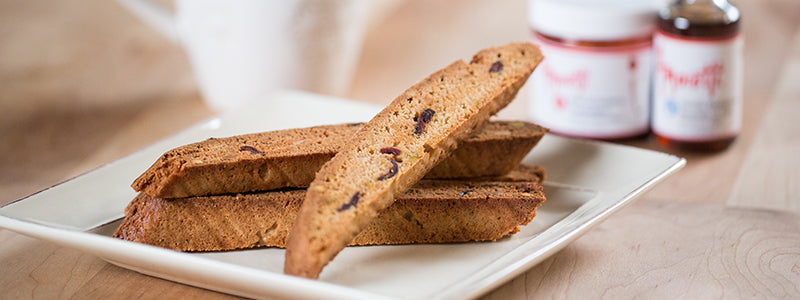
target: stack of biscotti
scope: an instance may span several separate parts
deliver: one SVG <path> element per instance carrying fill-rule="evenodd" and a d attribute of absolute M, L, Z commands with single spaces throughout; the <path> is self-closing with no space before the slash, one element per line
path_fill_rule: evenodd
<path fill-rule="evenodd" d="M 528 43 L 514 43 L 479 51 L 469 63 L 459 60 L 409 88 L 367 123 L 316 127 L 208 140 L 174 149 L 166 153 L 132 185 L 142 193 L 125 209 L 126 217 L 113 236 L 121 238 L 181 250 L 221 250 L 264 246 L 287 247 L 284 273 L 315 279 L 327 263 L 346 245 L 430 243 L 495 240 L 515 232 L 534 218 L 536 209 L 545 199 L 540 183 L 544 176 L 543 169 L 519 165 L 520 161 L 547 130 L 525 122 L 488 122 L 489 118 L 509 103 L 543 57 L 537 47 Z M 527 143 L 520 137 L 520 132 L 528 132 Z"/>
<path fill-rule="evenodd" d="M 135 180 L 132 187 L 140 193 L 125 210 L 125 217 L 113 236 L 127 240 L 182 251 L 218 251 L 259 247 L 284 247 L 307 186 L 324 161 L 331 158 L 361 124 L 339 124 L 259 133 L 212 139 L 175 148 L 166 152 L 146 171 Z M 456 151 L 431 171 L 424 180 L 400 197 L 395 205 L 353 241 L 351 245 L 367 245 L 485 241 L 493 241 L 516 232 L 519 226 L 527 224 L 535 215 L 535 210 L 544 200 L 540 184 L 545 177 L 544 168 L 519 164 L 548 130 L 540 126 L 523 121 L 494 121 L 488 123 L 464 141 Z"/>

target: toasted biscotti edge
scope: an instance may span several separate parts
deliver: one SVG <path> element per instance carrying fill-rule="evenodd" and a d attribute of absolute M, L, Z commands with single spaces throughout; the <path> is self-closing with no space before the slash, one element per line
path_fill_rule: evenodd
<path fill-rule="evenodd" d="M 404 92 L 356 133 L 352 145 L 342 150 L 320 170 L 309 188 L 288 241 L 284 273 L 309 278 L 317 278 L 323 267 L 384 209 L 392 203 L 396 196 L 415 183 L 443 158 L 450 154 L 457 144 L 486 122 L 494 114 L 509 103 L 543 57 L 537 47 L 528 43 L 513 43 L 503 46 L 486 49 L 476 54 L 470 64 L 458 61 L 434 73 Z M 399 149 L 401 154 L 386 153 L 383 149 Z M 419 159 L 411 160 L 401 155 L 411 155 Z"/>

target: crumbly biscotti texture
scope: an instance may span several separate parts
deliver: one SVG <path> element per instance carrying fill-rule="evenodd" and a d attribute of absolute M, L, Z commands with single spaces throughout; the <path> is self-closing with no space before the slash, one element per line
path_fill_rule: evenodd
<path fill-rule="evenodd" d="M 352 241 L 350 245 L 374 245 L 484 241 L 493 241 L 517 232 L 520 226 L 528 224 L 535 215 L 535 210 L 544 200 L 537 168 L 512 170 L 515 175 L 496 177 L 489 181 L 423 180 L 407 191 L 392 205 L 384 211 Z M 284 247 L 304 196 L 305 190 L 283 190 L 244 194 L 196 197 L 177 199 L 158 199 L 141 192 L 125 209 L 125 218 L 112 236 L 122 239 L 182 251 L 218 251 L 260 247 Z"/>
<path fill-rule="evenodd" d="M 211 139 L 179 147 L 166 152 L 145 172 L 135 180 L 132 186 L 136 191 L 144 192 L 155 198 L 173 198 L 263 191 L 287 187 L 307 187 L 313 179 L 316 172 L 344 146 L 352 135 L 360 128 L 362 124 L 341 124 L 266 132 Z M 456 151 L 427 174 L 426 178 L 454 178 L 503 175 L 513 169 L 548 130 L 537 125 L 520 121 L 496 121 L 487 123 L 462 143 Z"/>
<path fill-rule="evenodd" d="M 360 232 L 374 220 L 378 213 L 392 204 L 395 198 L 419 180 L 440 161 L 451 153 L 463 140 L 488 121 L 489 117 L 507 105 L 513 98 L 543 57 L 537 47 L 528 43 L 513 43 L 504 46 L 486 49 L 476 54 L 469 64 L 459 60 L 433 74 L 405 91 L 358 131 L 351 142 L 322 167 L 309 187 L 297 218 L 288 239 L 284 270 L 286 274 L 316 279 L 323 267 Z"/>

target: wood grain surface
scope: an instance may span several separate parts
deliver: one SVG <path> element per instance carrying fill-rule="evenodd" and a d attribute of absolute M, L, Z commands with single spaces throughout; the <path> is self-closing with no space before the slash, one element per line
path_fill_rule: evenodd
<path fill-rule="evenodd" d="M 485 299 L 594 298 L 736 298 L 800 299 L 800 72 L 800 0 L 743 0 L 735 2 L 742 11 L 745 40 L 745 110 L 743 131 L 730 149 L 714 154 L 683 153 L 661 148 L 651 138 L 629 141 L 625 144 L 664 151 L 688 158 L 687 166 L 626 208 L 545 261 L 484 296 Z M 202 101 L 183 50 L 137 20 L 114 1 L 87 0 L 29 1 L 0 0 L 0 157 L 0 205 L 9 202 L 117 159 L 215 114 Z M 386 103 L 413 83 L 457 58 L 467 58 L 478 48 L 529 38 L 526 16 L 527 1 L 447 0 L 399 0 L 370 28 L 349 97 L 373 103 Z M 106 263 L 94 256 L 0 229 L 0 299 L 75 299 L 146 298 L 222 299 L 235 297 L 144 275 Z M 498 117 L 524 119 L 527 107 L 524 89 L 517 100 Z"/>
<path fill-rule="evenodd" d="M 758 296 L 766 298 L 796 298 L 800 293 L 800 282 L 798 278 L 798 257 L 800 253 L 800 221 L 795 214 L 774 211 L 723 207 L 719 205 L 653 201 L 643 200 L 627 208 L 563 250 L 503 287 L 489 294 L 486 299 L 509 299 L 523 295 L 527 298 L 604 298 L 612 299 L 629 298 L 673 298 L 696 299 L 719 298 L 728 299 Z"/>

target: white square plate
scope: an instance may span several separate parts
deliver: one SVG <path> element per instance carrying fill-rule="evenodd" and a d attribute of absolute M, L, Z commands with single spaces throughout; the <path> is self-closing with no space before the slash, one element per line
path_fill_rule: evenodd
<path fill-rule="evenodd" d="M 117 265 L 143 273 L 196 286 L 248 297 L 379 299 L 384 298 L 417 299 L 459 299 L 476 297 L 498 286 L 553 254 L 685 164 L 685 159 L 661 153 L 618 145 L 546 136 L 523 162 L 546 166 L 549 179 L 544 183 L 547 200 L 540 208 L 533 222 L 511 237 L 492 243 L 471 243 L 391 246 L 351 247 L 341 252 L 316 281 L 282 275 L 284 249 L 261 249 L 208 253 L 185 253 L 109 238 L 123 214 L 123 208 L 136 196 L 129 184 L 164 152 L 174 147 L 208 138 L 287 128 L 369 120 L 381 108 L 374 105 L 300 92 L 281 92 L 244 110 L 232 112 L 205 122 L 120 160 L 58 185 L 0 208 L 0 227 L 90 253 Z"/>

